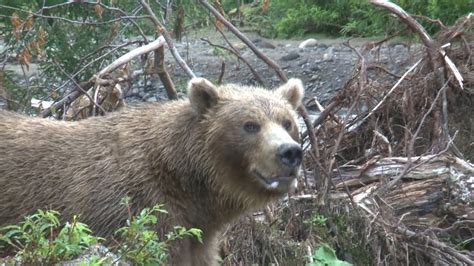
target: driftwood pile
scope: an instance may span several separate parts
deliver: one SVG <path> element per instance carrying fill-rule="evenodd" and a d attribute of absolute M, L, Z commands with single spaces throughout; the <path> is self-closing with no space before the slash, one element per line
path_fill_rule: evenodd
<path fill-rule="evenodd" d="M 359 65 L 343 90 L 324 107 L 315 98 L 308 101 L 307 106 L 316 108 L 320 113 L 316 121 L 310 121 L 306 109 L 301 111 L 308 129 L 303 134 L 306 155 L 304 176 L 299 193 L 257 215 L 247 217 L 228 230 L 223 252 L 226 264 L 247 263 L 293 265 L 306 263 L 316 247 L 325 243 L 335 248 L 339 257 L 359 265 L 377 264 L 390 265 L 409 264 L 474 265 L 474 165 L 468 162 L 474 162 L 474 73 L 472 51 L 474 47 L 473 14 L 460 18 L 455 25 L 448 27 L 437 21 L 443 29 L 432 38 L 415 19 L 397 6 L 387 1 L 370 1 L 375 5 L 386 9 L 397 16 L 420 38 L 421 44 L 411 45 L 413 63 L 402 76 L 389 72 L 377 59 L 378 49 L 395 35 L 378 42 L 372 42 L 359 49 L 352 48 L 359 58 Z M 266 226 L 260 226 L 263 219 Z"/>

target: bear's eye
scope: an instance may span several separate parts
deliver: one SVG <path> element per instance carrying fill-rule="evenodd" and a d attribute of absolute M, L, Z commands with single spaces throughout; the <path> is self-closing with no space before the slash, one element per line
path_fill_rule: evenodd
<path fill-rule="evenodd" d="M 243 127 L 245 128 L 243 129 L 249 133 L 256 133 L 260 131 L 260 125 L 258 123 L 254 122 L 246 122 Z"/>
<path fill-rule="evenodd" d="M 292 128 L 292 122 L 289 120 L 284 120 L 282 124 L 283 128 L 288 131 Z"/>

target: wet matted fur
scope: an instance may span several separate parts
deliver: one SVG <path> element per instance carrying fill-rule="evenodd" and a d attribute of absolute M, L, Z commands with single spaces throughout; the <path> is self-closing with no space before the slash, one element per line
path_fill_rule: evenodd
<path fill-rule="evenodd" d="M 300 162 L 298 131 L 294 110 L 300 105 L 303 94 L 303 87 L 300 80 L 292 79 L 274 91 L 259 88 L 230 85 L 216 87 L 205 79 L 195 78 L 190 81 L 188 91 L 189 100 L 172 101 L 167 103 L 130 108 L 102 117 L 95 117 L 76 122 L 65 122 L 29 117 L 0 110 L 0 225 L 18 222 L 25 215 L 33 213 L 38 208 L 50 208 L 60 211 L 64 220 L 76 214 L 100 236 L 110 236 L 127 221 L 127 210 L 119 203 L 123 197 L 129 196 L 133 215 L 143 208 L 163 202 L 170 215 L 159 221 L 160 232 L 167 232 L 174 224 L 203 230 L 203 244 L 189 237 L 170 246 L 172 265 L 211 265 L 217 263 L 217 237 L 222 227 L 244 213 L 259 208 L 289 191 L 294 184 Z"/>

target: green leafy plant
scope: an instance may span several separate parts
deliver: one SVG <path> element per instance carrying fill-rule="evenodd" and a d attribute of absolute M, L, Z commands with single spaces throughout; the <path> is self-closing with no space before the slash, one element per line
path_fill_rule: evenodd
<path fill-rule="evenodd" d="M 228 51 L 222 48 L 218 47 L 214 47 L 212 50 L 212 53 L 213 55 L 223 59 L 232 59 L 234 56 Z"/>
<path fill-rule="evenodd" d="M 262 0 L 260 4 L 243 5 L 242 10 L 246 24 L 254 27 L 263 35 L 273 37 L 286 37 L 301 36 L 307 34 L 315 34 L 357 36 L 374 36 L 393 33 L 404 28 L 404 24 L 400 22 L 386 11 L 371 5 L 368 1 L 344 0 L 325 1 L 321 0 L 296 0 L 292 1 L 280 0 L 269 0 L 269 7 L 266 11 L 262 9 Z M 426 16 L 435 19 L 439 19 L 448 25 L 452 24 L 461 16 L 471 12 L 472 0 L 460 0 L 456 1 L 446 0 L 399 0 L 394 2 L 411 14 Z M 431 34 L 439 30 L 439 25 L 420 20 L 423 25 Z"/>
<path fill-rule="evenodd" d="M 10 225 L 0 228 L 0 250 L 11 247 L 16 254 L 14 259 L 10 260 L 13 264 L 19 261 L 23 264 L 30 265 L 49 265 L 73 259 L 85 253 L 91 246 L 100 242 L 105 239 L 93 236 L 91 231 L 86 224 L 80 223 L 75 215 L 71 222 L 67 222 L 60 228 L 59 212 L 51 210 L 46 211 L 38 210 L 35 214 L 25 217 L 24 221 L 16 225 Z M 159 214 L 168 214 L 161 203 L 151 208 L 145 208 L 137 216 L 132 216 L 130 210 L 130 198 L 125 198 L 121 201 L 129 210 L 129 218 L 126 226 L 122 227 L 115 232 L 121 241 L 116 249 L 120 261 L 129 262 L 139 265 L 159 265 L 167 262 L 168 254 L 168 247 L 171 242 L 186 237 L 194 237 L 202 243 L 202 230 L 195 228 L 187 229 L 181 226 L 174 226 L 172 231 L 165 235 L 165 239 L 160 239 L 153 227 L 157 222 Z M 94 254 L 85 261 L 79 262 L 79 265 L 102 265 L 111 263 L 111 258 Z"/>
<path fill-rule="evenodd" d="M 288 37 L 293 35 L 300 36 L 310 32 L 314 30 L 317 31 L 325 27 L 325 25 L 334 24 L 339 20 L 339 13 L 335 11 L 325 9 L 315 5 L 302 5 L 288 10 L 286 14 L 281 20 L 276 23 L 275 27 L 277 32 L 280 37 Z"/>
<path fill-rule="evenodd" d="M 323 215 L 319 214 L 315 214 L 310 218 L 306 220 L 303 221 L 304 224 L 316 226 L 326 226 L 327 217 L 326 217 Z"/>
<path fill-rule="evenodd" d="M 323 244 L 315 251 L 312 257 L 313 261 L 314 262 L 307 263 L 306 266 L 323 266 L 327 265 L 334 266 L 348 266 L 353 265 L 345 261 L 341 260 L 338 259 L 334 250 L 330 246 Z"/>
<path fill-rule="evenodd" d="M 158 204 L 151 208 L 145 208 L 136 216 L 132 217 L 129 212 L 130 217 L 125 226 L 117 230 L 116 233 L 122 241 L 118 250 L 120 257 L 135 264 L 144 265 L 159 265 L 167 262 L 167 248 L 170 242 L 180 239 L 187 236 L 191 237 L 195 237 L 202 243 L 202 231 L 196 228 L 186 229 L 181 226 L 175 226 L 173 231 L 167 234 L 165 240 L 160 240 L 158 235 L 152 227 L 157 223 L 157 215 L 167 213 L 162 204 Z M 130 198 L 124 198 L 122 202 L 130 211 Z"/>
<path fill-rule="evenodd" d="M 35 214 L 25 217 L 24 221 L 19 223 L 19 225 L 10 225 L 0 228 L 0 243 L 3 242 L 14 248 L 17 256 L 23 264 L 32 265 L 38 265 L 53 264 L 60 261 L 69 260 L 80 255 L 92 245 L 97 243 L 102 239 L 91 235 L 91 231 L 86 224 L 78 222 L 77 216 L 74 216 L 71 222 L 68 222 L 60 229 L 59 214 L 57 211 L 47 210 L 48 211 L 38 210 Z"/>
<path fill-rule="evenodd" d="M 21 86 L 16 83 L 13 78 L 14 75 L 12 71 L 6 70 L 0 70 L 0 99 L 7 103 L 8 109 L 18 111 L 30 106 L 30 102 L 32 97 L 40 98 L 45 94 L 41 92 L 38 87 L 30 87 L 28 90 Z"/>

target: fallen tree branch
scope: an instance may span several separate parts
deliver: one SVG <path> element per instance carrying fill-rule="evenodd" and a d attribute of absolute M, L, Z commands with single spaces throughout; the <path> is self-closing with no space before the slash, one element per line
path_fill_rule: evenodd
<path fill-rule="evenodd" d="M 56 102 L 50 107 L 42 111 L 40 116 L 44 118 L 49 116 L 51 115 L 53 110 L 60 110 L 62 109 L 64 105 L 69 105 L 80 96 L 84 93 L 88 91 L 94 84 L 94 82 L 90 81 L 85 81 L 87 82 L 82 82 L 78 84 L 72 92 L 68 94 L 60 100 Z"/>
<path fill-rule="evenodd" d="M 437 58 L 435 55 L 436 51 L 436 47 L 434 42 L 422 25 L 417 22 L 417 21 L 401 8 L 397 5 L 386 0 L 369 0 L 373 5 L 381 7 L 396 15 L 404 22 L 414 31 L 419 35 L 422 41 L 428 49 L 431 59 L 433 60 Z"/>
<path fill-rule="evenodd" d="M 218 77 L 217 84 L 220 85 L 221 85 L 225 74 L 225 65 L 226 67 L 224 60 L 222 60 L 221 65 L 221 69 L 220 73 Z"/>
<path fill-rule="evenodd" d="M 393 228 L 395 232 L 409 238 L 413 241 L 415 241 L 421 245 L 426 248 L 430 246 L 436 248 L 437 252 L 443 254 L 447 254 L 451 256 L 457 260 L 450 259 L 446 261 L 459 265 L 461 264 L 470 265 L 474 265 L 474 258 L 472 252 L 471 252 L 470 256 L 466 256 L 457 250 L 449 246 L 444 243 L 427 236 L 417 233 L 405 227 L 399 226 Z"/>
<path fill-rule="evenodd" d="M 165 42 L 164 38 L 161 36 L 154 41 L 144 46 L 135 49 L 123 55 L 107 66 L 100 71 L 87 81 L 76 84 L 75 89 L 60 100 L 56 102 L 50 107 L 42 111 L 41 117 L 47 117 L 51 115 L 53 110 L 62 110 L 63 106 L 71 104 L 75 100 L 84 93 L 88 91 L 95 84 L 101 85 L 110 84 L 114 81 L 104 81 L 103 76 L 109 74 L 118 68 L 122 66 L 127 63 L 134 58 L 143 54 L 145 54 L 157 49 L 162 46 L 163 46 Z"/>
<path fill-rule="evenodd" d="M 106 74 L 112 72 L 121 66 L 127 63 L 137 56 L 148 53 L 159 48 L 160 47 L 164 45 L 165 41 L 165 39 L 161 36 L 156 39 L 156 40 L 145 45 L 137 48 L 123 55 L 97 73 L 95 76 L 100 77 L 101 77 Z"/>
<path fill-rule="evenodd" d="M 263 86 L 264 84 L 262 79 L 260 76 L 256 71 L 249 63 L 249 62 L 238 53 L 232 49 L 228 48 L 224 46 L 212 43 L 211 41 L 206 38 L 201 38 L 201 40 L 205 42 L 214 47 L 217 47 L 225 50 L 233 54 L 239 59 L 247 65 L 250 71 L 251 71 L 255 78 L 258 83 Z"/>
<path fill-rule="evenodd" d="M 377 104 L 361 121 L 361 123 L 362 123 L 374 113 L 385 101 L 393 92 L 398 86 L 406 77 L 406 76 L 416 68 L 422 60 L 423 59 L 420 59 L 402 75 L 402 76 L 393 86 Z"/>
<path fill-rule="evenodd" d="M 420 163 L 409 172 L 402 176 L 404 181 L 398 188 L 391 190 L 384 195 L 379 194 L 390 207 L 396 215 L 409 212 L 408 217 L 417 225 L 420 221 L 424 224 L 437 224 L 444 220 L 447 210 L 443 206 L 449 206 L 453 211 L 457 208 L 463 209 L 462 213 L 450 213 L 460 219 L 464 219 L 466 214 L 473 216 L 474 209 L 468 205 L 474 198 L 469 191 L 474 182 L 470 179 L 474 174 L 474 167 L 461 159 L 447 155 L 436 156 L 422 156 L 411 159 Z M 393 179 L 411 163 L 408 157 L 391 157 L 381 159 L 367 166 L 352 166 L 340 167 L 333 179 L 336 191 L 340 191 L 346 187 L 350 189 L 352 197 L 358 197 L 358 202 L 362 203 L 364 198 L 371 198 L 377 187 L 384 187 L 387 179 Z M 449 196 L 443 191 L 450 191 Z"/>
<path fill-rule="evenodd" d="M 286 82 L 288 79 L 286 75 L 280 67 L 271 59 L 265 55 L 244 35 L 233 25 L 228 21 L 210 4 L 205 0 L 199 0 L 199 2 L 215 16 L 217 20 L 218 20 L 222 23 L 241 40 L 262 60 L 275 71 L 280 79 L 281 80 Z"/>
<path fill-rule="evenodd" d="M 307 125 L 307 128 L 311 127 L 315 127 L 314 128 L 318 126 L 332 113 L 335 108 L 341 104 L 341 99 L 337 97 L 334 97 L 331 101 L 328 106 L 324 108 L 324 109 L 314 121 L 309 125 Z M 307 137 L 309 132 L 310 131 L 306 130 L 302 133 L 302 137 L 303 139 Z"/>
<path fill-rule="evenodd" d="M 73 82 L 79 90 L 81 90 L 82 94 L 86 96 L 94 106 L 94 111 L 96 107 L 100 109 L 104 114 L 105 112 L 105 111 L 99 103 L 97 103 L 97 100 L 92 98 L 87 92 L 88 91 L 83 90 L 81 86 L 67 73 L 61 68 L 57 62 L 53 61 L 57 68 L 66 76 Z M 64 105 L 63 106 L 64 108 Z"/>
<path fill-rule="evenodd" d="M 164 48 L 165 47 L 161 46 L 159 48 L 155 50 L 154 55 L 154 66 L 156 70 L 158 75 L 164 86 L 167 93 L 168 99 L 172 100 L 176 100 L 178 97 L 177 98 L 177 93 L 173 82 L 169 74 L 166 69 L 164 61 Z"/>
<path fill-rule="evenodd" d="M 431 69 L 437 77 L 437 81 L 440 85 L 444 82 L 442 76 L 437 71 L 440 66 L 441 58 L 447 66 L 448 70 L 454 75 L 457 82 L 460 88 L 463 89 L 463 79 L 459 71 L 452 61 L 446 54 L 443 50 L 430 36 L 421 24 L 420 24 L 411 16 L 401 8 L 395 4 L 385 0 L 369 0 L 373 5 L 381 7 L 396 15 L 405 23 L 415 32 L 419 35 L 422 41 L 427 48 Z M 468 18 L 473 15 L 469 14 Z"/>
<path fill-rule="evenodd" d="M 180 66 L 185 72 L 190 79 L 196 77 L 192 70 L 189 67 L 179 54 L 179 53 L 174 45 L 172 40 L 168 32 L 165 27 L 161 24 L 154 13 L 150 7 L 144 0 L 140 0 L 141 5 L 143 6 L 145 10 L 150 16 L 150 18 L 155 25 L 156 29 L 157 27 L 157 32 L 163 36 L 168 46 L 168 48 L 177 62 Z"/>

